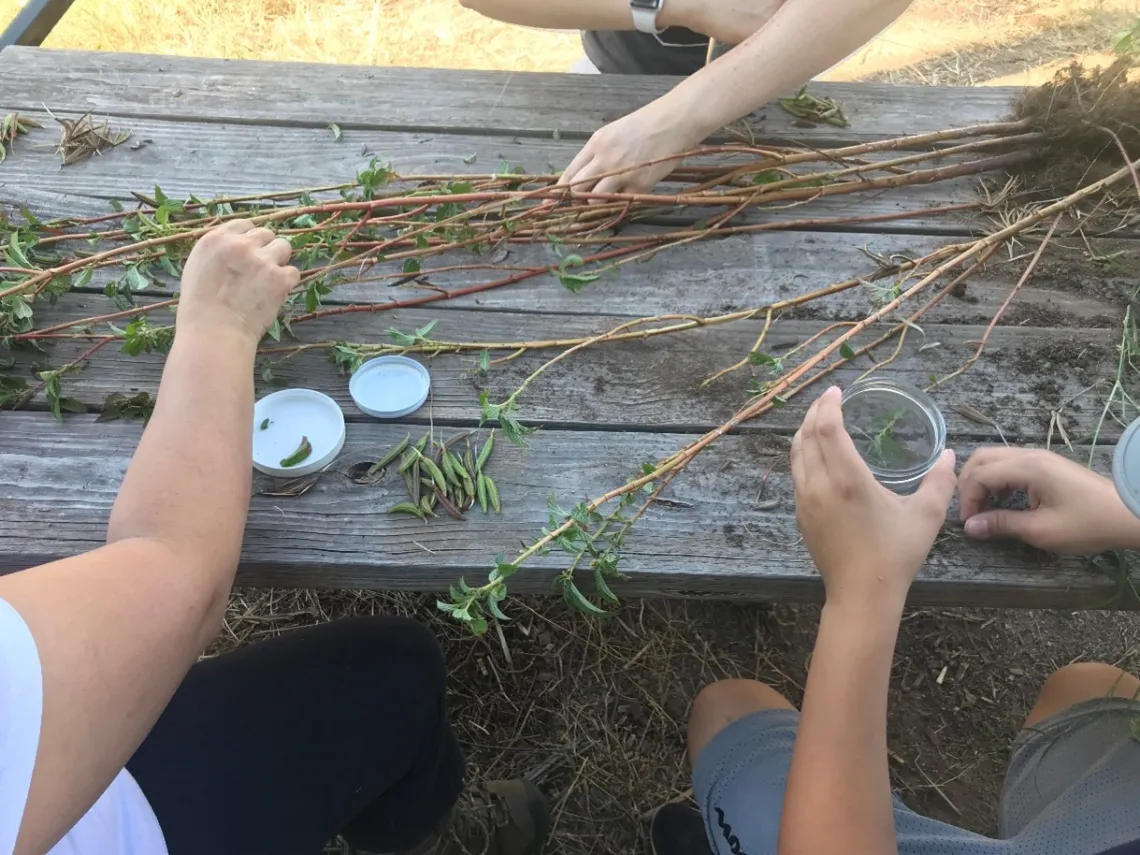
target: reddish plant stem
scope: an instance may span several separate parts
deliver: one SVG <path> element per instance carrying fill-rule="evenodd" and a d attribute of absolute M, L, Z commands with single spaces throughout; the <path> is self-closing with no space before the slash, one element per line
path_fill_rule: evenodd
<path fill-rule="evenodd" d="M 357 304 L 320 310 L 293 318 L 290 323 L 293 325 L 320 318 L 346 314 L 388 311 L 393 309 L 413 307 L 447 299 L 452 299 L 486 291 L 523 281 L 532 277 L 557 270 L 562 262 L 539 268 L 534 268 L 492 281 L 447 292 L 438 292 L 407 300 L 395 300 L 378 304 Z M 647 243 L 594 254 L 583 259 L 584 263 L 608 260 L 638 251 L 651 244 Z"/>
<path fill-rule="evenodd" d="M 43 337 L 49 334 L 81 326 L 86 326 L 104 322 L 109 322 L 151 312 L 159 309 L 174 307 L 177 303 L 179 298 L 172 298 L 167 300 L 128 310 L 96 316 L 59 324 L 39 330 L 35 330 L 13 336 L 14 340 L 29 340 Z"/>

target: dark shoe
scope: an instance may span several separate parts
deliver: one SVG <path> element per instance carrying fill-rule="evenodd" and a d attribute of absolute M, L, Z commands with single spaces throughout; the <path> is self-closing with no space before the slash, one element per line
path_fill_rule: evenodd
<path fill-rule="evenodd" d="M 689 804 L 669 803 L 660 808 L 653 816 L 650 826 L 650 836 L 653 855 L 712 855 L 703 819 L 695 807 Z"/>
<path fill-rule="evenodd" d="M 550 809 L 546 799 L 533 783 L 524 778 L 506 781 L 495 781 L 477 785 L 465 792 L 436 832 L 418 846 L 398 855 L 540 855 L 549 833 Z M 361 850 L 355 850 L 355 855 L 368 855 Z"/>

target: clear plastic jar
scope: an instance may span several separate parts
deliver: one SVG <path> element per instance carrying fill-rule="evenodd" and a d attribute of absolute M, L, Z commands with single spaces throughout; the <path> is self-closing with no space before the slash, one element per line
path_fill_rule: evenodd
<path fill-rule="evenodd" d="M 946 428 L 944 417 L 929 395 L 920 389 L 898 381 L 873 376 L 850 385 L 842 394 L 845 425 L 861 456 L 878 482 L 898 493 L 912 493 L 937 462 L 945 448 Z"/>

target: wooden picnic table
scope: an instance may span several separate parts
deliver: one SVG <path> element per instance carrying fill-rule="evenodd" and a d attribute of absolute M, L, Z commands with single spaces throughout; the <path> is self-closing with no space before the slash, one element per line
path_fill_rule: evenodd
<path fill-rule="evenodd" d="M 131 143 L 62 170 L 53 150 L 23 139 L 0 169 L 0 207 L 12 217 L 22 204 L 41 217 L 92 216 L 159 184 L 170 197 L 244 195 L 348 181 L 376 154 L 406 173 L 493 172 L 502 161 L 542 173 L 562 168 L 595 129 L 667 90 L 670 79 L 278 64 L 11 48 L 0 53 L 0 115 L 16 110 L 44 121 L 91 111 L 132 132 Z M 662 458 L 732 414 L 744 398 L 743 377 L 701 389 L 701 379 L 747 354 L 760 328 L 759 319 L 648 341 L 590 347 L 534 385 L 521 416 L 544 427 L 527 451 L 501 443 L 494 459 L 505 513 L 423 522 L 383 513 L 401 494 L 390 482 L 362 488 L 333 473 L 301 498 L 253 498 L 239 582 L 251 585 L 439 589 L 461 577 L 483 578 L 496 554 L 511 554 L 540 534 L 552 494 L 568 505 L 623 483 L 642 461 Z M 918 253 L 991 226 L 975 218 L 941 215 L 819 231 L 789 230 L 711 239 L 670 250 L 573 294 L 551 276 L 430 306 L 323 320 L 329 337 L 362 340 L 438 320 L 437 330 L 460 338 L 525 339 L 596 334 L 631 318 L 663 312 L 702 315 L 769 302 L 875 269 L 867 254 Z M 818 599 L 821 585 L 796 530 L 786 449 L 812 395 L 805 395 L 720 440 L 669 487 L 670 503 L 653 506 L 626 543 L 627 594 Z M 1114 375 L 1122 311 L 1111 272 L 1075 291 L 1062 267 L 1045 265 L 996 329 L 980 362 L 936 394 L 960 461 L 978 446 L 1000 440 L 1042 446 L 1059 419 L 1079 458 L 1087 457 L 1102 399 L 1086 390 L 1098 377 Z M 21 411 L 0 413 L 0 568 L 11 570 L 96 547 L 142 426 L 134 422 L 97 422 L 95 413 L 110 392 L 157 389 L 161 358 L 126 357 L 105 348 L 87 370 L 67 377 L 67 391 L 94 410 L 55 421 L 41 400 Z M 1115 579 L 1076 559 L 1058 559 L 1022 547 L 972 544 L 950 523 L 913 591 L 914 602 L 1079 608 L 1134 604 Z M 757 141 L 833 146 L 999 120 L 1008 115 L 1016 90 L 824 84 L 812 89 L 841 101 L 851 127 L 804 127 L 775 107 L 747 120 Z M 364 459 L 430 423 L 446 432 L 478 425 L 477 383 L 505 395 L 550 355 L 532 352 L 479 380 L 466 359 L 445 356 L 433 361 L 431 405 L 396 424 L 380 423 L 354 410 L 344 380 L 323 356 L 301 357 L 281 372 L 288 381 L 327 392 L 342 404 L 349 426 L 342 462 Z M 993 264 L 970 284 L 967 299 L 944 301 L 883 373 L 919 384 L 964 362 L 1024 265 Z M 895 212 L 976 199 L 976 177 L 883 193 L 821 199 L 813 209 L 829 216 Z M 772 327 L 771 348 L 789 348 L 835 320 L 863 316 L 866 296 L 854 290 L 828 299 L 817 312 L 784 316 Z M 61 322 L 108 310 L 98 280 L 40 311 L 42 321 Z M 555 553 L 537 558 L 511 584 L 515 590 L 546 590 L 564 561 Z M 339 286 L 325 304 L 388 301 L 389 289 L 375 283 Z M 1104 471 L 1120 426 L 1108 420 L 1093 458 Z M 511 263 L 549 263 L 550 246 L 523 247 Z M 803 212 L 767 209 L 750 216 L 793 219 Z M 864 368 L 838 370 L 838 383 L 852 381 Z M 982 423 L 964 406 L 984 412 L 998 426 Z M 144 299 L 164 296 L 158 285 Z"/>

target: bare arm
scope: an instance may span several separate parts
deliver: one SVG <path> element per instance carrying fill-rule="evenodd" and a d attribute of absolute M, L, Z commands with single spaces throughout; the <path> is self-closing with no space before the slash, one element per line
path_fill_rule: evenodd
<path fill-rule="evenodd" d="M 618 30 L 633 29 L 633 22 L 628 3 L 615 0 L 541 0 L 459 0 L 462 6 L 494 19 L 523 26 L 547 29 L 589 29 Z"/>
<path fill-rule="evenodd" d="M 793 442 L 791 458 L 799 526 L 815 564 L 824 580 L 826 599 L 806 687 L 803 713 L 793 753 L 778 842 L 778 855 L 812 855 L 840 852 L 850 855 L 897 855 L 886 748 L 886 716 L 889 675 L 896 637 L 907 592 L 942 525 L 955 488 L 954 455 L 947 451 L 913 496 L 898 496 L 876 483 L 844 428 L 839 389 L 831 388 L 813 404 Z"/>
<path fill-rule="evenodd" d="M 913 0 L 787 0 L 763 26 L 738 46 L 678 85 L 669 96 L 673 109 L 683 110 L 689 121 L 693 123 L 697 141 L 771 101 L 777 96 L 789 93 L 842 60 L 873 38 L 902 14 Z"/>
<path fill-rule="evenodd" d="M 598 130 L 564 172 L 560 183 L 573 185 L 577 192 L 644 192 L 674 169 L 677 161 L 664 161 L 648 168 L 638 166 L 690 150 L 715 131 L 784 94 L 788 94 L 837 63 L 878 34 L 905 11 L 912 0 L 722 0 L 718 0 L 689 13 L 685 25 L 736 47 L 678 84 L 674 89 L 638 110 Z"/>
<path fill-rule="evenodd" d="M 824 606 L 813 655 L 783 811 L 778 855 L 818 855 L 825 852 L 844 852 L 853 855 L 883 855 L 896 852 L 886 741 L 886 719 L 889 676 L 901 613 L 901 602 L 860 611 Z"/>
<path fill-rule="evenodd" d="M 129 468 L 111 516 L 106 547 L 0 579 L 0 595 L 21 614 L 36 641 L 43 675 L 43 720 L 32 785 L 17 845 L 17 855 L 41 855 L 62 837 L 100 795 L 142 741 L 193 662 L 216 633 L 238 561 L 249 497 L 253 391 L 252 368 L 258 340 L 298 275 L 288 267 L 289 244 L 238 221 L 204 237 L 186 264 L 176 337 L 164 371 L 154 414 Z"/>

